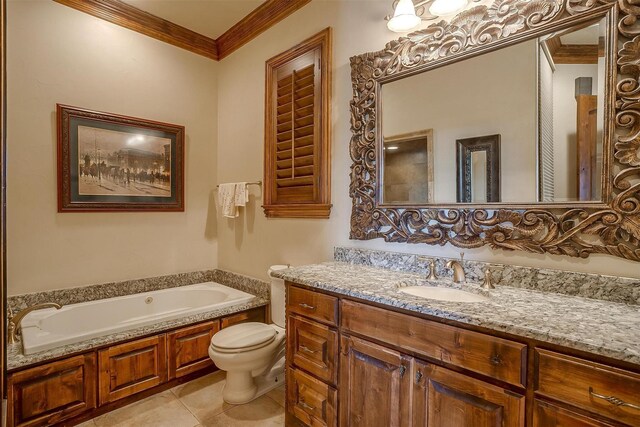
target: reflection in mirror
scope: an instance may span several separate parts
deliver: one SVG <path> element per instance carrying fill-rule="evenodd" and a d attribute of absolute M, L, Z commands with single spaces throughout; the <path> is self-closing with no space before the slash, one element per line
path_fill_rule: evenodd
<path fill-rule="evenodd" d="M 385 168 L 385 178 L 383 190 L 384 200 L 388 203 L 431 203 L 433 199 L 433 167 L 432 129 L 398 135 L 385 138 L 383 153 Z"/>
<path fill-rule="evenodd" d="M 477 137 L 457 140 L 456 148 L 457 162 L 456 167 L 457 173 L 457 203 L 477 203 L 500 202 L 500 135 L 488 135 L 490 136 Z"/>
<path fill-rule="evenodd" d="M 606 23 L 604 19 L 553 33 L 479 56 L 384 84 L 381 88 L 382 112 L 380 120 L 384 151 L 380 172 L 383 203 L 401 205 L 473 203 L 491 202 L 516 203 L 602 201 L 602 166 L 604 114 Z M 492 195 L 489 187 L 479 188 L 481 181 L 469 180 L 469 194 L 460 194 L 460 176 L 481 178 L 487 184 L 490 168 L 485 168 L 485 178 L 481 177 L 482 154 L 469 154 L 469 171 L 460 170 L 467 163 L 459 161 L 456 154 L 457 141 L 485 135 L 500 135 L 501 141 L 497 175 L 502 184 L 497 193 Z M 389 155 L 388 145 L 396 136 L 414 132 L 419 129 L 431 129 L 433 147 L 428 170 L 416 175 L 419 154 Z M 429 189 L 431 196 L 426 196 L 425 189 Z M 404 178 L 399 177 L 406 167 Z"/>

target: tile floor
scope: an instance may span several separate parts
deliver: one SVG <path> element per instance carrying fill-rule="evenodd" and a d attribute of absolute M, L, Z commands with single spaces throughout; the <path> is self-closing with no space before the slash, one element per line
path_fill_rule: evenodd
<path fill-rule="evenodd" d="M 241 405 L 231 405 L 223 402 L 222 391 L 225 380 L 225 372 L 219 371 L 181 385 L 103 415 L 80 425 L 82 427 L 104 427 L 108 426 L 129 427 L 142 427 L 146 426 L 159 427 L 165 426 L 170 427 L 250 427 L 254 426 L 269 427 L 277 427 L 284 426 L 284 385 L 247 404 Z"/>

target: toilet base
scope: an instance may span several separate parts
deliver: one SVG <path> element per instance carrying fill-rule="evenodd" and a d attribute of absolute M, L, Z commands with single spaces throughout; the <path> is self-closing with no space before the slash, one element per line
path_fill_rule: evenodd
<path fill-rule="evenodd" d="M 223 392 L 223 400 L 227 403 L 237 405 L 247 403 L 284 384 L 285 379 L 284 370 L 284 359 L 282 364 L 277 364 L 267 373 L 254 378 L 247 372 L 227 372 L 227 380 Z M 234 385 L 233 389 L 226 386 L 229 384 L 230 377 Z"/>

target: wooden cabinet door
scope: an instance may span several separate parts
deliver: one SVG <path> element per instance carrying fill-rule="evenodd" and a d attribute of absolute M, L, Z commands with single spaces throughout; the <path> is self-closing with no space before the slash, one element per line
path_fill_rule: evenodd
<path fill-rule="evenodd" d="M 497 426 L 508 427 L 524 426 L 525 411 L 524 410 L 525 400 L 524 396 L 509 392 L 501 388 L 447 369 L 420 361 L 415 361 L 416 367 L 413 380 L 414 384 L 414 396 L 412 412 L 415 427 L 421 427 L 493 427 Z"/>
<path fill-rule="evenodd" d="M 8 426 L 48 426 L 78 415 L 96 407 L 96 358 L 95 353 L 89 353 L 21 371 L 10 375 L 8 381 Z"/>
<path fill-rule="evenodd" d="M 410 417 L 411 376 L 413 359 L 396 351 L 353 337 L 341 336 L 341 344 L 339 405 L 340 417 L 340 426 L 345 427 L 359 427 L 363 426 L 372 427 L 399 427 L 409 425 Z"/>
<path fill-rule="evenodd" d="M 334 388 L 299 370 L 294 368 L 288 368 L 287 373 L 287 410 L 300 422 L 305 426 L 320 427 L 335 427 L 337 423 L 336 411 L 337 405 L 337 394 Z"/>
<path fill-rule="evenodd" d="M 534 404 L 533 427 L 613 427 L 613 425 L 599 421 L 560 407 L 553 404 L 536 399 Z"/>
<path fill-rule="evenodd" d="M 322 380 L 334 385 L 337 381 L 338 337 L 338 332 L 327 326 L 290 314 L 287 325 L 287 358 L 292 364 L 305 370 Z"/>
<path fill-rule="evenodd" d="M 183 328 L 168 334 L 167 340 L 168 348 L 169 379 L 179 378 L 186 375 L 213 365 L 213 362 L 209 356 L 208 351 L 212 337 L 220 328 L 220 322 L 217 320 Z"/>
<path fill-rule="evenodd" d="M 221 328 L 225 328 L 236 324 L 248 322 L 258 322 L 265 323 L 265 307 L 259 307 L 257 308 L 238 313 L 225 317 L 221 321 Z"/>
<path fill-rule="evenodd" d="M 99 352 L 99 401 L 101 405 L 126 397 L 147 389 L 154 387 L 167 381 L 167 373 L 166 342 L 165 335 L 159 335 L 109 347 Z"/>

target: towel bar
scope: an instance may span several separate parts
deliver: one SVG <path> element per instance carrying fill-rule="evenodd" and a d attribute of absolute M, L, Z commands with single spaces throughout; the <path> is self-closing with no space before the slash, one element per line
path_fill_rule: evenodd
<path fill-rule="evenodd" d="M 262 181 L 257 181 L 253 182 L 248 182 L 246 183 L 247 187 L 249 185 L 255 185 L 262 186 Z M 217 188 L 221 185 L 216 185 L 216 189 Z"/>

